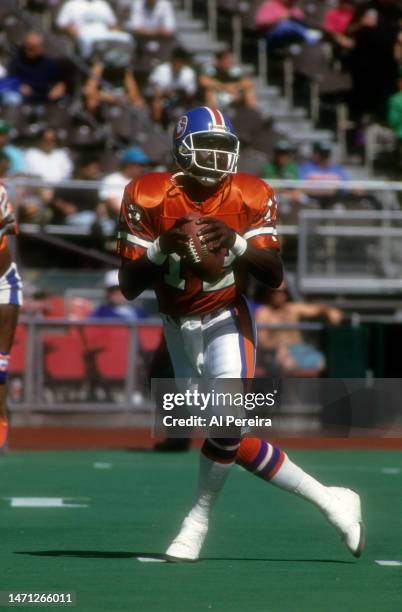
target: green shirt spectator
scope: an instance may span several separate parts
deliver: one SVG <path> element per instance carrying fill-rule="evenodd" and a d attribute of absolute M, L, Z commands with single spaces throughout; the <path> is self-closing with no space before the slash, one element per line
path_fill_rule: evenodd
<path fill-rule="evenodd" d="M 297 164 L 294 162 L 293 158 L 294 148 L 287 140 L 281 140 L 276 143 L 274 150 L 274 156 L 272 161 L 265 164 L 262 171 L 262 177 L 266 179 L 275 179 L 296 180 L 300 178 Z"/>
<path fill-rule="evenodd" d="M 388 122 L 390 126 L 399 140 L 402 140 L 402 76 L 399 80 L 399 85 L 400 91 L 391 96 L 389 100 L 388 115 Z"/>

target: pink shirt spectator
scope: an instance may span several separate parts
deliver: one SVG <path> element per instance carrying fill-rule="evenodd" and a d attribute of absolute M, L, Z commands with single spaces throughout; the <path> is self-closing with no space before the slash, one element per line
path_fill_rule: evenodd
<path fill-rule="evenodd" d="M 353 16 L 354 12 L 353 8 L 337 8 L 329 11 L 325 16 L 323 26 L 324 30 L 331 33 L 336 34 L 340 34 L 344 33 L 351 20 Z"/>
<path fill-rule="evenodd" d="M 304 14 L 302 10 L 296 6 L 290 7 L 285 6 L 280 0 L 268 0 L 261 5 L 257 10 L 255 19 L 257 27 L 265 27 L 273 25 L 285 19 L 293 18 L 296 19 L 304 19 Z"/>

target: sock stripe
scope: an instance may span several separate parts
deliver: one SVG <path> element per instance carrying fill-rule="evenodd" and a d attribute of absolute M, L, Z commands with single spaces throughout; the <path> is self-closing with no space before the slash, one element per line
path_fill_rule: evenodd
<path fill-rule="evenodd" d="M 273 446 L 266 441 L 255 438 L 242 438 L 239 450 L 236 456 L 236 462 L 247 470 L 266 480 L 270 480 L 279 470 L 282 465 L 286 455 L 278 448 Z"/>
<path fill-rule="evenodd" d="M 261 441 L 261 445 L 257 455 L 256 456 L 254 460 L 250 463 L 249 462 L 248 468 L 250 471 L 255 472 L 259 469 L 262 463 L 264 463 L 267 457 L 269 449 L 269 445 L 264 441 Z"/>
<path fill-rule="evenodd" d="M 264 470 L 267 465 L 271 459 L 273 453 L 273 449 L 272 445 L 266 443 L 267 445 L 267 450 L 266 455 L 255 471 L 257 474 Z"/>
<path fill-rule="evenodd" d="M 222 444 L 215 439 L 209 438 L 209 442 L 217 448 L 222 450 L 233 451 L 238 449 L 240 445 L 240 442 L 230 445 L 226 444 Z"/>
<path fill-rule="evenodd" d="M 275 476 L 282 466 L 286 457 L 286 455 L 284 452 L 280 451 L 280 455 L 278 460 L 276 464 L 271 471 L 269 475 L 269 478 L 271 481 L 274 476 Z"/>
<path fill-rule="evenodd" d="M 212 442 L 212 440 L 208 439 L 204 442 L 201 453 L 209 459 L 215 462 L 222 463 L 233 463 L 235 459 L 238 449 L 238 444 L 233 449 L 222 447 L 222 445 L 218 446 Z"/>
<path fill-rule="evenodd" d="M 284 455 L 280 449 L 276 447 L 273 447 L 273 451 L 272 455 L 270 459 L 265 467 L 258 475 L 267 480 L 271 479 L 279 469 L 282 464 L 284 459 Z"/>

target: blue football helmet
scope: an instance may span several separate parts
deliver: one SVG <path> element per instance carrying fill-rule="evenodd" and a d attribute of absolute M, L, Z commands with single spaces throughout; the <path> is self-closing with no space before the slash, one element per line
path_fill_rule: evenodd
<path fill-rule="evenodd" d="M 176 125 L 173 136 L 173 154 L 179 166 L 184 173 L 193 177 L 203 184 L 210 185 L 216 184 L 229 174 L 236 173 L 239 153 L 239 142 L 229 118 L 219 110 L 215 110 L 208 107 L 202 106 L 193 109 L 180 117 Z"/>

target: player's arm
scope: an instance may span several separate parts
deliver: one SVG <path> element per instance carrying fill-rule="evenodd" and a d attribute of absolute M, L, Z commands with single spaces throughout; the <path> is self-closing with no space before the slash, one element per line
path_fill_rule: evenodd
<path fill-rule="evenodd" d="M 290 305 L 295 312 L 298 318 L 312 319 L 325 318 L 330 323 L 334 325 L 341 323 L 343 316 L 342 311 L 334 307 L 328 306 L 324 304 L 295 303 Z"/>
<path fill-rule="evenodd" d="M 151 243 L 143 254 L 133 261 L 125 259 L 122 260 L 121 266 L 119 272 L 119 283 L 120 289 L 126 299 L 132 300 L 139 296 L 145 289 L 151 287 L 161 272 L 161 267 L 165 262 L 168 255 L 173 252 L 180 253 L 188 238 L 180 229 L 181 225 L 186 221 L 186 217 L 177 221 L 174 226 Z"/>
<path fill-rule="evenodd" d="M 283 279 L 283 270 L 281 258 L 278 250 L 270 247 L 261 247 L 255 246 L 244 238 L 239 235 L 222 221 L 214 218 L 204 217 L 197 222 L 202 226 L 198 235 L 209 245 L 212 250 L 222 247 L 228 248 L 241 261 L 246 262 L 249 271 L 256 279 L 273 288 L 279 287 Z"/>
<path fill-rule="evenodd" d="M 279 287 L 283 279 L 283 269 L 279 249 L 279 244 L 276 233 L 276 201 L 272 190 L 264 185 L 259 193 L 260 203 L 257 207 L 253 220 L 242 236 L 238 234 L 219 219 L 207 217 L 201 218 L 198 222 L 201 226 L 199 234 L 212 250 L 221 247 L 226 247 L 241 261 L 246 263 L 249 271 L 258 280 L 273 288 Z"/>
<path fill-rule="evenodd" d="M 272 248 L 259 248 L 248 242 L 246 249 L 240 259 L 247 262 L 248 269 L 253 276 L 259 281 L 273 288 L 279 287 L 283 280 L 283 266 L 279 251 Z"/>
<path fill-rule="evenodd" d="M 145 289 L 151 287 L 159 272 L 159 268 L 155 265 L 151 263 L 145 253 L 136 260 L 132 261 L 123 259 L 119 271 L 119 286 L 122 293 L 127 300 L 132 300 L 139 296 Z"/>
<path fill-rule="evenodd" d="M 126 189 L 123 199 L 119 220 L 117 250 L 122 259 L 119 275 L 119 286 L 126 299 L 133 300 L 147 288 L 151 287 L 160 274 L 168 255 L 173 252 L 180 253 L 188 238 L 180 229 L 186 218 L 177 221 L 171 229 L 159 236 L 155 233 L 153 219 L 149 211 L 134 203 Z"/>

